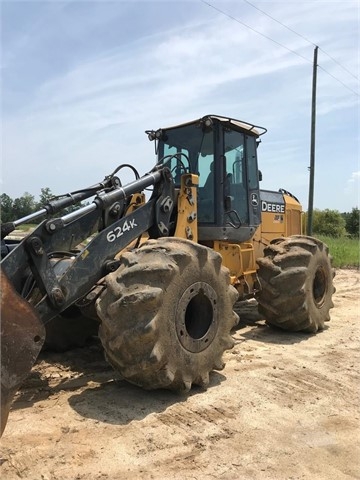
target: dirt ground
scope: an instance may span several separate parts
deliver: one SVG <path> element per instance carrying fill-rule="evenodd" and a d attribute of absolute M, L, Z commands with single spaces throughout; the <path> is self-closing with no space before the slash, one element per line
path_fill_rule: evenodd
<path fill-rule="evenodd" d="M 1 478 L 5 480 L 22 478 L 30 480 L 124 479 L 128 480 L 149 479 L 277 479 L 360 479 L 360 396 L 359 363 L 360 313 L 359 309 L 360 273 L 354 270 L 338 270 L 335 280 L 336 289 L 332 318 L 325 330 L 317 335 L 291 334 L 267 327 L 263 321 L 243 320 L 234 336 L 236 343 L 235 348 L 225 354 L 226 366 L 224 370 L 212 374 L 210 386 L 206 392 L 197 387 L 185 396 L 165 391 L 145 392 L 119 379 L 105 362 L 101 348 L 96 340 L 84 348 L 63 354 L 43 353 L 26 384 L 16 397 L 2 441 L 1 454 Z"/>

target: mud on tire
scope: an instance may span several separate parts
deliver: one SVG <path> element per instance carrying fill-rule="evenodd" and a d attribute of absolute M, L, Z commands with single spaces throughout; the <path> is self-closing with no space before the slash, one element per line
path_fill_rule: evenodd
<path fill-rule="evenodd" d="M 324 328 L 325 322 L 330 320 L 329 310 L 333 307 L 332 296 L 334 292 L 333 279 L 335 272 L 332 268 L 328 248 L 325 244 L 315 238 L 303 236 L 292 236 L 292 237 L 273 240 L 269 246 L 264 249 L 264 257 L 257 260 L 259 267 L 258 274 L 261 286 L 261 290 L 257 295 L 259 313 L 265 318 L 268 323 L 286 330 L 310 332 L 314 333 Z"/>
<path fill-rule="evenodd" d="M 205 386 L 209 383 L 209 371 L 223 368 L 222 356 L 224 351 L 233 347 L 234 343 L 230 332 L 239 319 L 231 308 L 239 295 L 231 285 L 228 270 L 221 266 L 221 256 L 210 249 L 186 240 L 169 238 L 148 241 L 140 248 L 122 255 L 120 269 L 107 276 L 107 287 L 97 302 L 97 312 L 102 321 L 99 332 L 108 361 L 127 381 L 147 389 L 164 388 L 174 390 L 189 390 L 193 384 Z"/>

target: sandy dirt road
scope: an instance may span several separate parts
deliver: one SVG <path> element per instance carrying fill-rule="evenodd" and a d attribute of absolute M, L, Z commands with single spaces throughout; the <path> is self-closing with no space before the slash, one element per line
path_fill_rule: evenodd
<path fill-rule="evenodd" d="M 165 391 L 145 392 L 117 378 L 104 361 L 102 351 L 98 343 L 63 354 L 43 353 L 26 384 L 16 397 L 2 441 L 1 452 L 1 479 L 55 480 L 80 479 L 182 479 L 289 479 L 360 479 L 360 380 L 359 369 L 360 317 L 359 313 L 360 273 L 354 270 L 338 270 L 335 280 L 337 291 L 334 298 L 335 307 L 327 329 L 316 335 L 290 334 L 267 327 L 263 321 L 243 321 L 234 335 L 236 342 L 235 348 L 225 354 L 226 366 L 223 371 L 212 374 L 210 387 L 206 391 L 196 388 L 184 396 Z"/>

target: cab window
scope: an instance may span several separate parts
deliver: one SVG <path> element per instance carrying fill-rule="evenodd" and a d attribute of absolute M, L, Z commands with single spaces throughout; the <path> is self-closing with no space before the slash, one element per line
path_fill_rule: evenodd
<path fill-rule="evenodd" d="M 231 201 L 227 202 L 231 205 L 230 210 L 235 211 L 242 224 L 249 222 L 249 217 L 247 197 L 247 176 L 245 142 L 245 137 L 243 133 L 231 130 L 224 130 L 224 145 L 226 172 L 226 194 L 229 200 Z"/>

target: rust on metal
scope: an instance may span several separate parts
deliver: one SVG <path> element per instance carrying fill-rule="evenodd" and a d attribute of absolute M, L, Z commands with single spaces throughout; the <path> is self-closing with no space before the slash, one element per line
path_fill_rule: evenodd
<path fill-rule="evenodd" d="M 6 425 L 8 416 L 13 398 L 16 392 L 30 371 L 37 358 L 45 339 L 45 329 L 34 308 L 16 292 L 14 288 L 4 272 L 0 271 L 1 299 L 1 426 L 1 436 Z"/>

